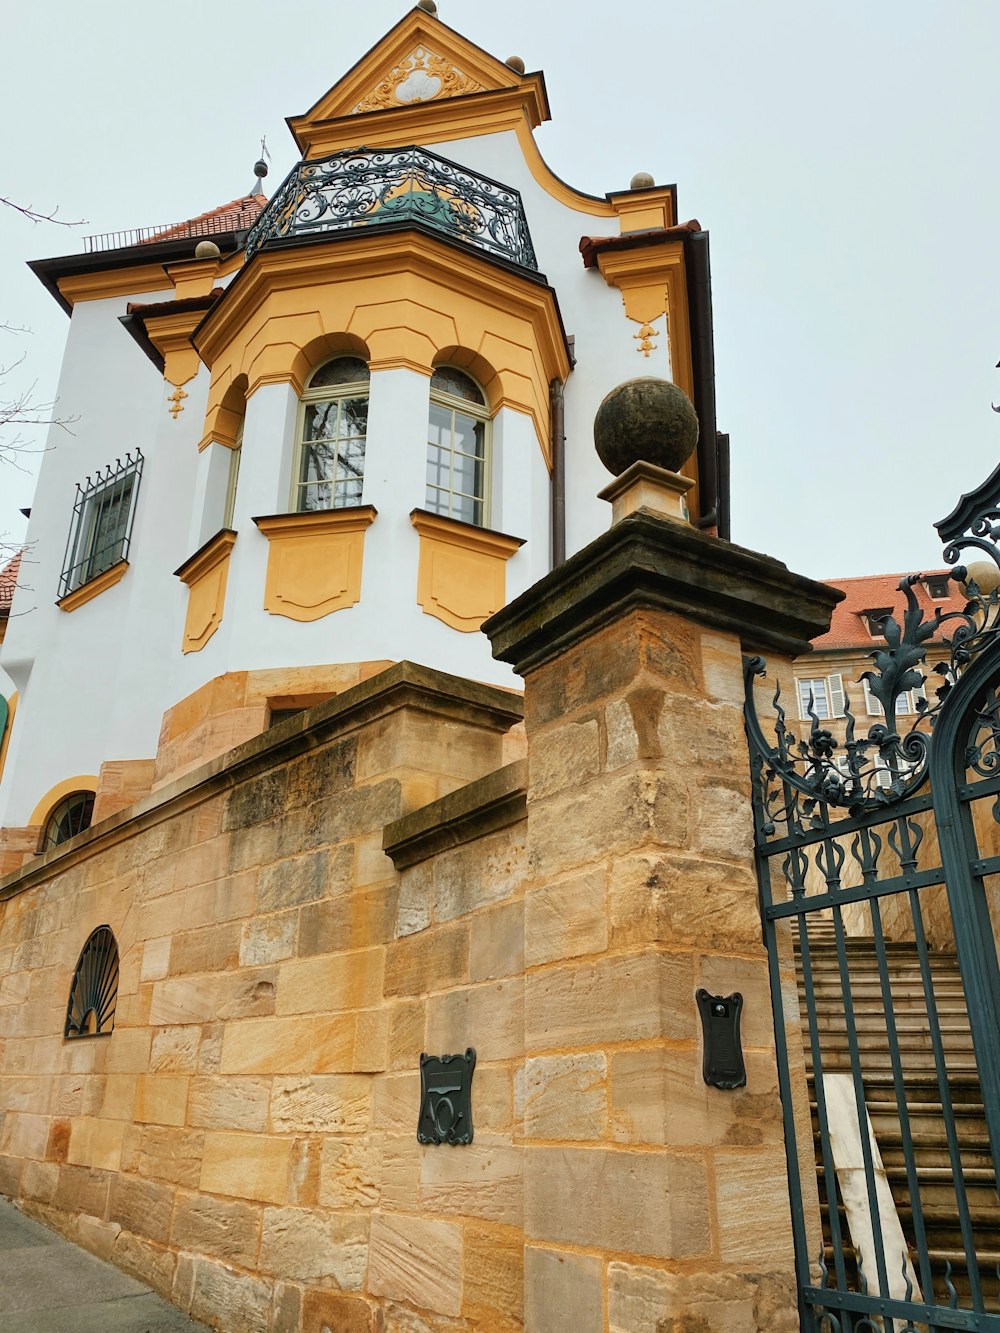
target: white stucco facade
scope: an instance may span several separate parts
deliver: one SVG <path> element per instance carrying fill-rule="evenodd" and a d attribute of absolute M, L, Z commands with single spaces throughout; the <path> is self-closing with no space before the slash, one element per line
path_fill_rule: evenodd
<path fill-rule="evenodd" d="M 75 301 L 58 390 L 61 410 L 73 420 L 71 435 L 53 429 L 39 478 L 27 539 L 33 553 L 30 586 L 18 590 L 0 663 L 20 697 L 0 787 L 0 826 L 25 826 L 44 794 L 71 775 L 97 774 L 104 761 L 153 758 L 164 712 L 209 681 L 230 672 L 404 658 L 483 681 L 517 686 L 509 667 L 493 661 L 485 636 L 456 630 L 417 605 L 416 583 L 421 541 L 409 515 L 425 505 L 429 378 L 411 367 L 372 370 L 362 502 L 378 512 L 365 534 L 361 599 L 354 605 L 306 623 L 264 610 L 269 544 L 253 519 L 289 512 L 300 401 L 292 383 L 262 383 L 246 400 L 240 472 L 231 527 L 235 530 L 222 623 L 199 651 L 180 651 L 189 591 L 174 572 L 222 528 L 232 451 L 215 441 L 202 448 L 212 374 L 204 364 L 184 386 L 183 410 L 172 416 L 167 407 L 173 390 L 119 322 L 130 303 L 170 302 L 177 294 L 166 280 L 164 288 Z M 609 508 L 596 494 L 611 479 L 593 450 L 592 422 L 601 398 L 617 384 L 642 373 L 671 377 L 665 320 L 659 322 L 653 353 L 641 355 L 620 291 L 581 262 L 580 237 L 618 234 L 620 222 L 601 201 L 572 207 L 538 180 L 513 129 L 432 143 L 432 152 L 520 191 L 539 269 L 552 289 L 577 362 L 565 385 L 566 550 L 571 555 L 608 526 Z M 491 409 L 490 509 L 484 526 L 524 541 L 506 565 L 506 596 L 515 597 L 550 570 L 551 561 L 551 482 L 543 443 L 530 413 L 507 405 Z M 77 485 L 138 447 L 143 456 L 126 572 L 122 580 L 69 612 L 56 604 Z"/>

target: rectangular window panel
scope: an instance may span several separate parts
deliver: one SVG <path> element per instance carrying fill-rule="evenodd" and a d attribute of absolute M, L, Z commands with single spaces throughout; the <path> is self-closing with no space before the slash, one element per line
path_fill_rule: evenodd
<path fill-rule="evenodd" d="M 482 526 L 485 516 L 486 468 L 485 460 L 487 423 L 457 410 L 432 401 L 429 416 L 425 506 L 432 512 L 448 515 L 459 521 Z"/>
<path fill-rule="evenodd" d="M 137 449 L 134 454 L 128 454 L 124 463 L 120 460 L 103 470 L 84 486 L 78 486 L 59 590 L 60 597 L 86 584 L 128 556 L 135 503 L 143 460 L 141 452 Z"/>
<path fill-rule="evenodd" d="M 313 511 L 359 504 L 362 498 L 368 407 L 368 398 L 344 398 L 307 404 L 304 413 L 305 437 L 301 444 L 297 507 L 301 511 Z"/>
<path fill-rule="evenodd" d="M 805 721 L 811 717 L 810 711 L 822 721 L 831 717 L 827 691 L 827 683 L 825 677 L 798 681 L 800 717 Z"/>

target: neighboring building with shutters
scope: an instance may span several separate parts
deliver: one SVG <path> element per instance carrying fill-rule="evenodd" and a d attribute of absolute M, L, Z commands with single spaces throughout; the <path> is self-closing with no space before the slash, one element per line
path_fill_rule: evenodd
<path fill-rule="evenodd" d="M 901 626 L 907 603 L 899 587 L 903 574 L 887 574 L 828 580 L 831 586 L 839 589 L 846 595 L 834 611 L 829 631 L 815 640 L 812 651 L 794 662 L 796 698 L 781 700 L 788 720 L 796 725 L 801 736 L 808 736 L 815 717 L 821 727 L 830 731 L 842 748 L 847 732 L 846 708 L 850 709 L 859 738 L 884 715 L 880 702 L 873 696 L 864 674 L 874 668 L 873 655 L 890 647 L 881 633 L 887 616 L 892 615 Z M 902 693 L 897 702 L 898 726 L 908 730 L 918 722 L 921 696 L 932 694 L 941 682 L 932 668 L 948 656 L 944 640 L 951 637 L 960 621 L 945 622 L 927 642 L 927 663 L 919 669 L 926 678 L 924 686 Z M 914 595 L 928 622 L 938 611 L 943 616 L 963 611 L 967 602 L 962 585 L 951 578 L 951 569 L 937 569 L 924 574 L 913 586 Z"/>
<path fill-rule="evenodd" d="M 259 178 L 248 194 L 179 225 L 89 238 L 84 253 L 37 261 L 31 267 L 71 319 L 57 395 L 75 430 L 44 456 L 27 535 L 32 547 L 32 614 L 14 619 L 0 658 L 20 696 L 0 790 L 0 872 L 32 856 L 58 803 L 89 791 L 96 822 L 262 732 L 271 724 L 403 659 L 517 689 L 512 669 L 493 660 L 480 623 L 608 526 L 609 509 L 596 493 L 609 481 L 591 447 L 594 410 L 613 385 L 642 374 L 674 379 L 694 401 L 702 428 L 687 500 L 695 526 L 727 535 L 724 441 L 716 432 L 707 232 L 678 216 L 676 188 L 657 184 L 625 160 L 609 194 L 591 197 L 564 183 L 541 158 L 532 131 L 550 116 L 543 76 L 495 58 L 418 6 L 290 126 L 301 160 L 268 204 Z"/>

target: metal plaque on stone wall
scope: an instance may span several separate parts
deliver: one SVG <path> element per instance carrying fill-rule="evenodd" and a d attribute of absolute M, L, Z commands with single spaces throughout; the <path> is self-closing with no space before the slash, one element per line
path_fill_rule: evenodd
<path fill-rule="evenodd" d="M 473 1141 L 473 1129 L 471 1094 L 472 1079 L 476 1061 L 476 1051 L 471 1047 L 463 1054 L 433 1056 L 423 1053 L 420 1058 L 421 1080 L 421 1099 L 417 1136 L 419 1143 L 434 1145 L 467 1145 Z"/>
<path fill-rule="evenodd" d="M 724 1090 L 732 1090 L 746 1086 L 746 1073 L 741 1044 L 740 1019 L 743 1003 L 743 996 L 738 991 L 729 996 L 712 995 L 702 988 L 697 991 L 697 1001 L 702 1021 L 703 1035 L 703 1077 L 706 1084 Z"/>

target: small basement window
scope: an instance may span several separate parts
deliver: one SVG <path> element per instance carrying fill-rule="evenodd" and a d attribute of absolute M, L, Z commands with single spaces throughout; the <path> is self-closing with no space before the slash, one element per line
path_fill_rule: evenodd
<path fill-rule="evenodd" d="M 119 950 L 110 926 L 102 925 L 91 934 L 81 951 L 71 985 L 64 1034 L 66 1039 L 111 1035 L 114 1024 L 119 974 Z"/>

